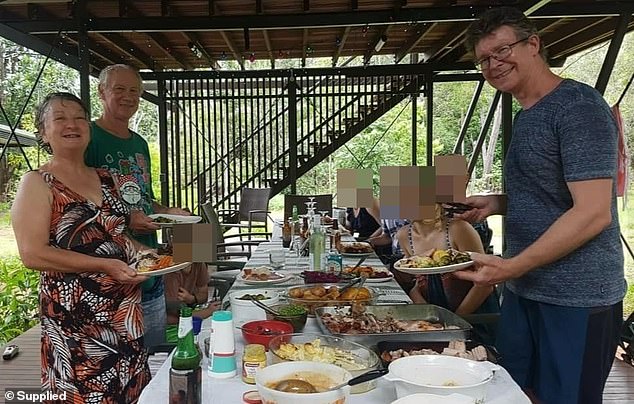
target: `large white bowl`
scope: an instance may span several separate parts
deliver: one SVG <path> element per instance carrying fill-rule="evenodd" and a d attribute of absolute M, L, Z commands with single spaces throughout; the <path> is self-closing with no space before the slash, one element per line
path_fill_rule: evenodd
<path fill-rule="evenodd" d="M 419 404 L 423 403 L 428 404 L 472 404 L 475 402 L 475 398 L 459 394 L 453 394 L 445 396 L 423 393 L 418 393 L 410 395 L 398 399 L 390 404 Z"/>
<path fill-rule="evenodd" d="M 350 387 L 346 386 L 338 390 L 319 393 L 305 394 L 290 393 L 278 391 L 268 387 L 266 385 L 272 383 L 276 383 L 285 379 L 292 379 L 294 374 L 298 372 L 312 372 L 324 374 L 331 378 L 334 383 L 338 384 L 346 382 L 352 378 L 351 373 L 335 365 L 322 363 L 303 361 L 296 361 L 294 362 L 284 362 L 268 366 L 256 372 L 255 379 L 257 388 L 263 402 L 270 404 L 343 404 L 348 402 L 350 394 Z"/>
<path fill-rule="evenodd" d="M 424 393 L 440 395 L 461 394 L 474 398 L 476 404 L 482 403 L 486 400 L 487 385 L 491 381 L 498 366 L 488 362 L 477 362 L 461 358 L 438 355 L 418 355 L 400 358 L 390 363 L 389 372 L 384 378 L 394 382 L 398 398 L 417 393 Z"/>
<path fill-rule="evenodd" d="M 268 298 L 259 301 L 268 306 L 271 306 L 279 303 L 279 293 L 272 289 L 251 289 L 247 290 L 241 290 L 233 292 L 229 295 L 234 324 L 241 327 L 244 323 L 256 320 L 266 320 L 266 312 L 257 306 L 250 300 L 241 300 L 239 298 L 247 294 L 254 295 L 262 294 Z"/>

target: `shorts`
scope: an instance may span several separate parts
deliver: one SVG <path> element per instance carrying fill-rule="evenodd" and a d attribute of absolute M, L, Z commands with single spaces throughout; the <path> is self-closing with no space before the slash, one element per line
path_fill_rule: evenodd
<path fill-rule="evenodd" d="M 615 357 L 622 320 L 622 302 L 610 306 L 594 307 L 568 307 L 549 304 L 531 300 L 520 297 L 506 288 L 501 309 L 501 317 L 498 325 L 497 348 L 501 356 L 501 364 L 523 389 L 530 389 L 542 404 L 593 404 L 602 402 L 603 389 Z"/>

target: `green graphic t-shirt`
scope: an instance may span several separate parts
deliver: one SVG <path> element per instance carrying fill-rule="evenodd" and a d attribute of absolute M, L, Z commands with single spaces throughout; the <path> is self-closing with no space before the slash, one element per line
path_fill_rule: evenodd
<path fill-rule="evenodd" d="M 123 139 L 112 134 L 92 122 L 91 127 L 91 139 L 85 155 L 85 163 L 92 167 L 109 169 L 123 199 L 131 210 L 141 210 L 148 215 L 153 214 L 152 203 L 154 196 L 151 184 L 151 165 L 148 144 L 141 136 L 134 132 L 130 131 L 132 136 L 128 139 Z M 130 234 L 138 241 L 152 248 L 156 248 L 158 244 L 156 233 L 144 234 Z"/>

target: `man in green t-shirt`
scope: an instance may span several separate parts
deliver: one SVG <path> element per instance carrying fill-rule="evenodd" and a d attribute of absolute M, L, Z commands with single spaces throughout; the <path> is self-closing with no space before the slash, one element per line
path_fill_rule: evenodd
<path fill-rule="evenodd" d="M 103 115 L 91 124 L 91 141 L 86 152 L 86 162 L 88 166 L 108 168 L 113 176 L 123 199 L 131 209 L 129 228 L 134 239 L 151 248 L 157 248 L 156 231 L 160 228 L 147 216 L 154 213 L 164 213 L 182 215 L 190 213 L 179 208 L 168 208 L 158 203 L 155 199 L 151 184 L 151 165 L 148 144 L 141 136 L 129 129 L 129 121 L 138 109 L 142 87 L 141 77 L 134 68 L 126 65 L 118 64 L 103 69 L 99 78 L 99 94 L 103 107 Z M 164 342 L 166 315 L 163 277 L 152 277 L 142 285 L 143 291 L 142 303 L 144 315 L 145 332 L 144 336 L 146 347 L 152 347 Z"/>

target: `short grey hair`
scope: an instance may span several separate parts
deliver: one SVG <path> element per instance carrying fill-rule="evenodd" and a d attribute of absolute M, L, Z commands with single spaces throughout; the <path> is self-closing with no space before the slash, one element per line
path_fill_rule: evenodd
<path fill-rule="evenodd" d="M 533 35 L 540 37 L 540 46 L 539 53 L 546 62 L 546 52 L 537 28 L 526 16 L 521 10 L 511 7 L 496 7 L 488 10 L 481 14 L 469 27 L 466 34 L 465 47 L 470 54 L 475 55 L 475 47 L 483 38 L 489 35 L 494 31 L 503 26 L 508 26 L 515 32 L 517 39 L 527 38 Z"/>
<path fill-rule="evenodd" d="M 144 91 L 143 90 L 143 82 L 141 77 L 137 69 L 132 66 L 124 64 L 113 64 L 115 65 L 110 65 L 101 70 L 99 77 L 99 86 L 102 88 L 107 88 L 111 75 L 111 73 L 120 70 L 128 70 L 132 72 L 136 75 L 138 79 L 140 92 Z"/>

